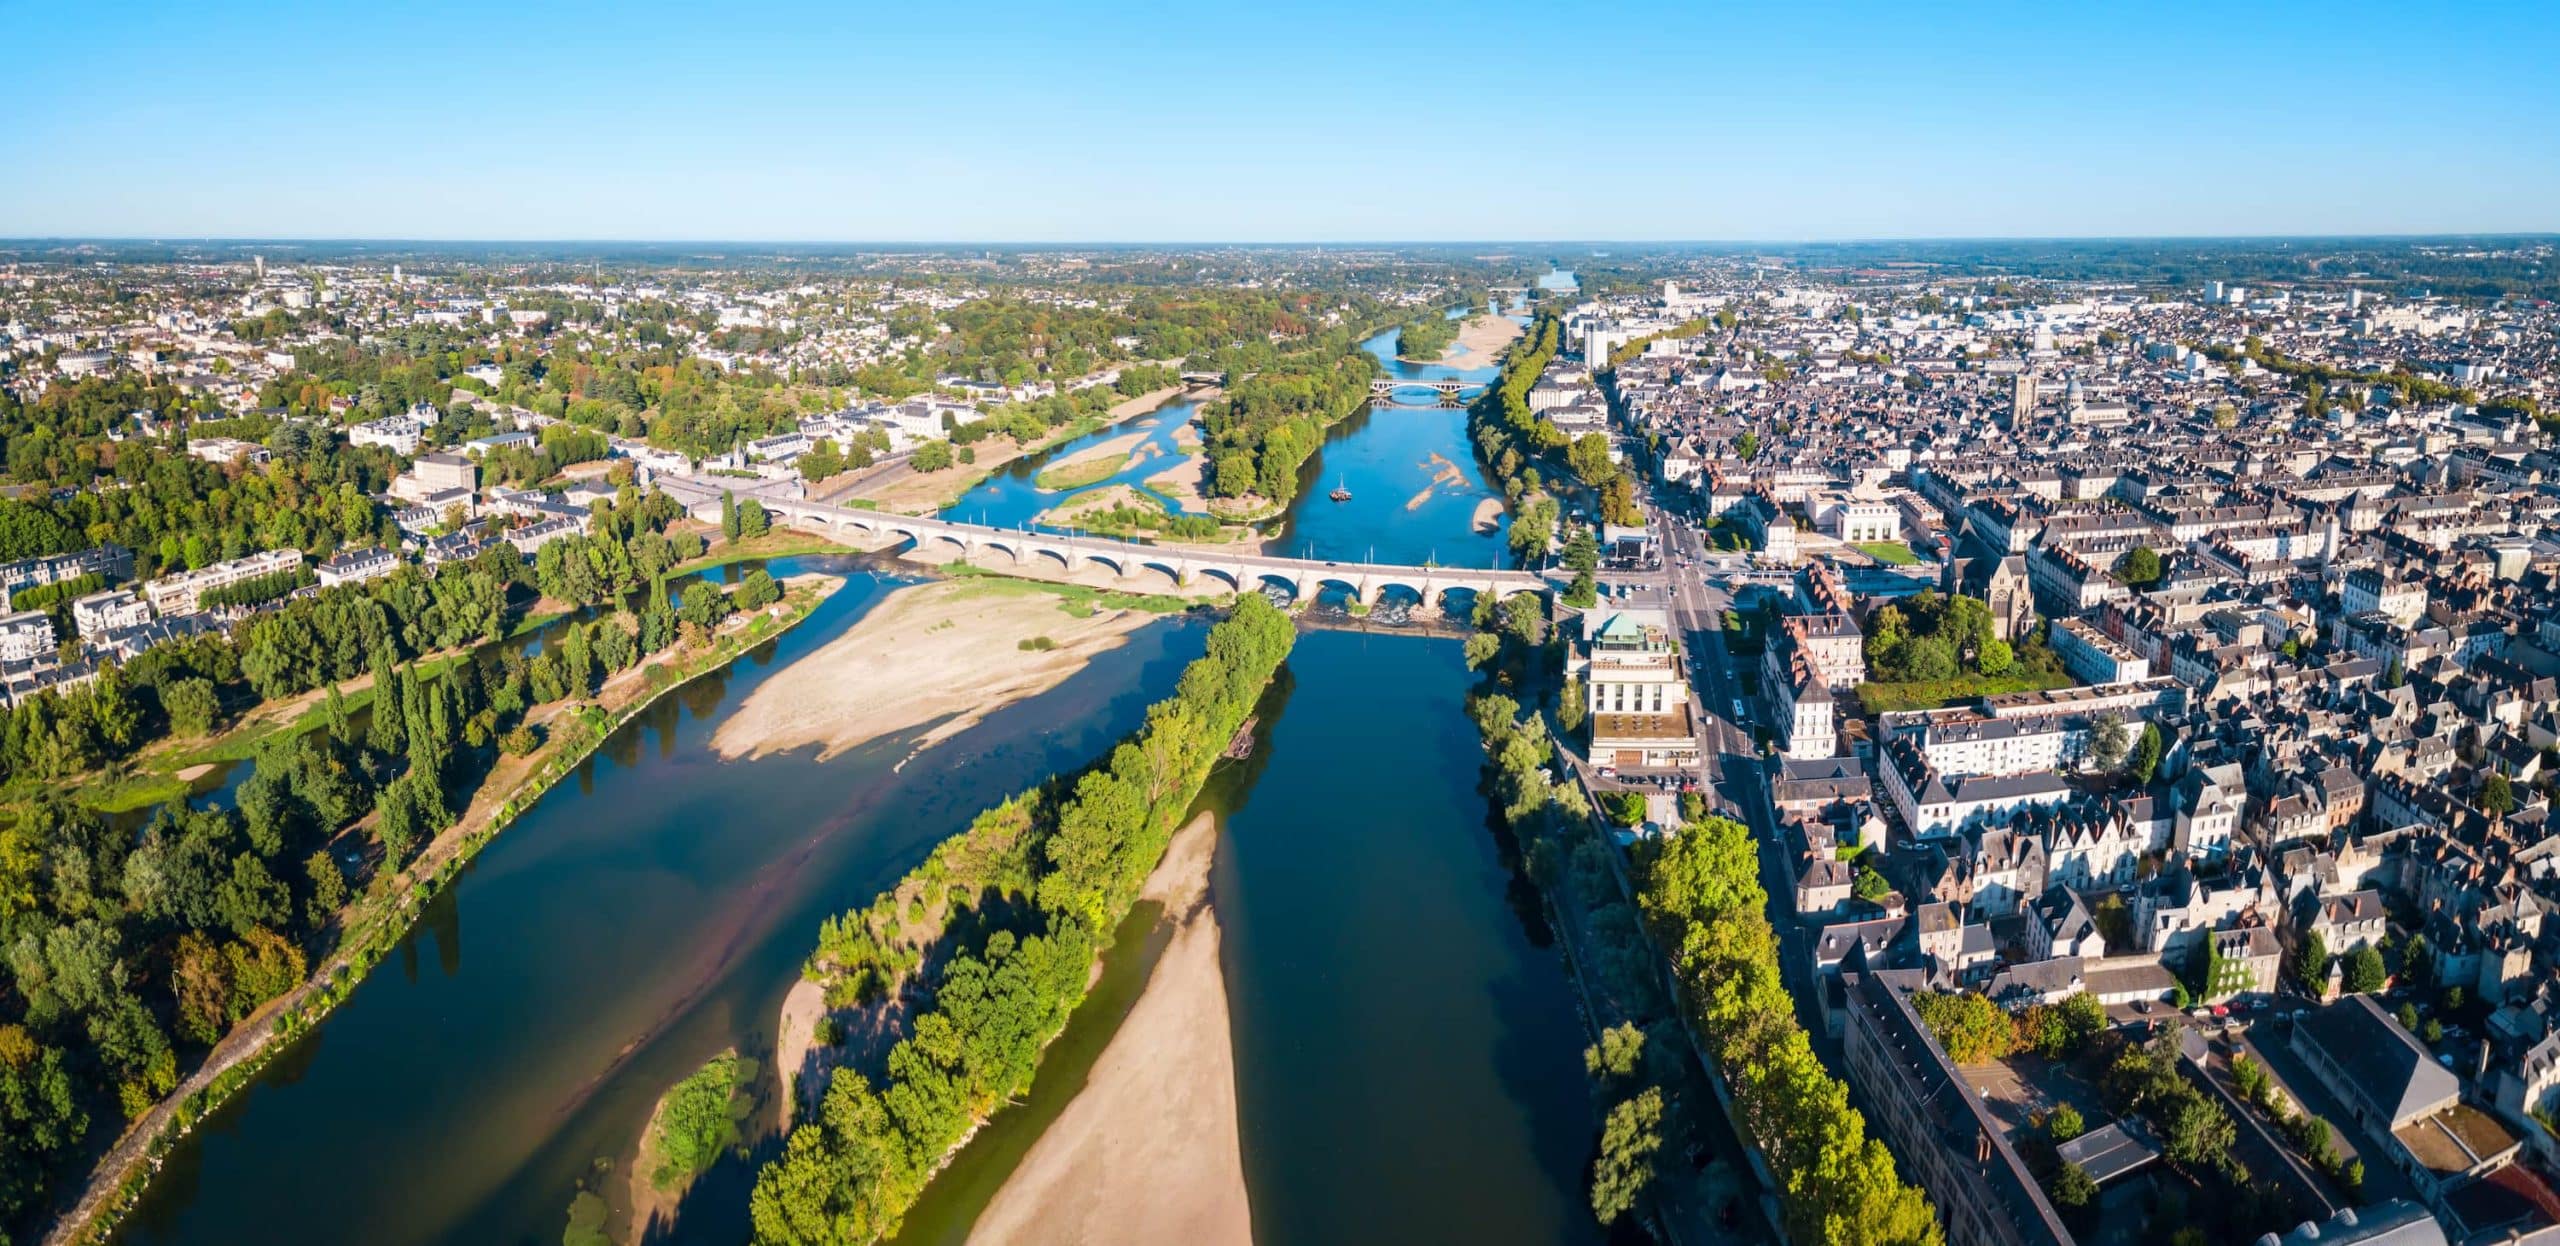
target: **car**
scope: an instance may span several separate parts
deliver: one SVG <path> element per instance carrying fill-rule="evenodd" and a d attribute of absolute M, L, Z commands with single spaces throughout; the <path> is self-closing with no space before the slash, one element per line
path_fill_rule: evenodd
<path fill-rule="evenodd" d="M 2147 1015 L 2151 1010 L 2151 1003 L 2147 1000 L 2136 1000 L 2132 1006 L 2137 1013 Z"/>

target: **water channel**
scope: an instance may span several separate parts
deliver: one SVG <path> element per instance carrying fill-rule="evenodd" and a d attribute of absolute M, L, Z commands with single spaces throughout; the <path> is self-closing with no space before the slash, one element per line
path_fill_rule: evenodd
<path fill-rule="evenodd" d="M 1012 706 L 900 769 L 907 743 L 889 739 L 823 764 L 804 754 L 722 763 L 707 740 L 745 694 L 852 625 L 904 578 L 861 559 L 780 559 L 773 571 L 834 570 L 849 584 L 802 626 L 653 707 L 490 847 L 355 995 L 174 1152 L 121 1237 L 136 1244 L 277 1241 L 553 1243 L 582 1180 L 618 1192 L 623 1173 L 597 1174 L 598 1160 L 625 1159 L 657 1095 L 719 1048 L 769 1053 L 775 1012 L 824 916 L 867 901 L 991 799 L 1092 758 L 1129 729 L 1199 648 L 1205 625 L 1187 618 L 1145 628 L 1053 692 Z M 1249 765 L 1223 771 L 1203 800 L 1225 816 L 1213 889 L 1224 920 L 1245 1167 L 1257 1239 L 1265 1243 L 1440 1240 L 1536 1243 L 1596 1240 L 1579 1188 L 1593 1129 L 1577 1054 L 1584 1040 L 1564 972 L 1535 920 L 1514 911 L 1508 870 L 1477 785 L 1479 754 L 1460 707 L 1468 679 L 1455 641 L 1379 632 L 1308 632 L 1265 707 L 1262 747 Z M 1355 503 L 1335 504 L 1313 489 L 1278 524 L 1276 538 L 1324 556 L 1466 561 L 1499 555 L 1501 535 L 1475 532 L 1476 504 L 1488 496 L 1456 409 L 1393 408 L 1340 424 L 1309 472 L 1352 489 Z M 731 1243 L 743 1238 L 750 1164 L 729 1160 L 698 1184 L 667 1240 Z M 956 1241 L 1011 1161 L 973 1144 L 908 1237 Z M 1143 975 L 1116 968 L 1053 1058 L 1068 1091 Z M 1023 523 L 1042 508 L 1029 461 L 963 499 L 951 516 Z M 1167 445 L 1191 407 L 1180 403 L 1098 439 L 1141 430 Z M 1145 931 L 1111 956 L 1142 968 Z"/>

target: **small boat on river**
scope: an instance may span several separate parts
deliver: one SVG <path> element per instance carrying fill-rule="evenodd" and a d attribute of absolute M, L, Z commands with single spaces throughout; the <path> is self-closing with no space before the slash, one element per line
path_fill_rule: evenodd
<path fill-rule="evenodd" d="M 1347 482 L 1338 478 L 1337 487 L 1327 495 L 1331 501 L 1338 503 L 1346 502 L 1352 499 L 1352 493 L 1347 487 Z"/>

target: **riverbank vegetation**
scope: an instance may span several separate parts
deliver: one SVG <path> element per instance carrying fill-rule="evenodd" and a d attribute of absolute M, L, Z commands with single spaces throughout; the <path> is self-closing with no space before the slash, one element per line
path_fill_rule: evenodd
<path fill-rule="evenodd" d="M 1297 496 L 1301 466 L 1323 443 L 1325 430 L 1354 413 L 1369 399 L 1369 383 L 1377 373 L 1377 361 L 1351 341 L 1330 340 L 1341 335 L 1329 335 L 1327 343 L 1277 359 L 1262 370 L 1230 379 L 1224 397 L 1201 412 L 1200 421 L 1210 465 L 1203 485 L 1210 498 L 1254 498 L 1281 505 Z"/>
<path fill-rule="evenodd" d="M 1224 525 L 1211 515 L 1171 514 L 1156 497 L 1130 486 L 1119 485 L 1072 496 L 1041 516 L 1039 522 L 1052 528 L 1069 527 L 1101 535 L 1127 537 L 1160 537 L 1181 542 L 1214 542 L 1234 540 L 1250 534 L 1249 529 Z"/>
<path fill-rule="evenodd" d="M 1595 1111 L 1602 1119 L 1590 1172 L 1589 1203 L 1596 1220 L 1609 1226 L 1652 1208 L 1658 1163 L 1671 1140 L 1711 1132 L 1694 1113 L 1713 1110 L 1714 1097 L 1682 1034 L 1665 979 L 1664 962 L 1630 899 L 1618 852 L 1569 770 L 1570 761 L 1537 708 L 1545 701 L 1543 672 L 1553 670 L 1561 656 L 1542 619 L 1505 601 L 1503 609 L 1484 609 L 1470 653 L 1484 676 L 1467 705 L 1486 752 L 1486 779 L 1497 814 L 1516 842 L 1523 871 L 1545 899 L 1595 1037 L 1585 1056 Z M 1579 719 L 1581 688 L 1567 679 L 1554 704 L 1568 732 Z M 1636 816 L 1611 820 L 1624 824 L 1643 821 L 1643 798 L 1628 792 Z"/>
<path fill-rule="evenodd" d="M 1514 514 L 1508 540 L 1513 553 L 1524 562 L 1546 556 L 1555 539 L 1562 508 L 1544 489 L 1546 478 L 1539 465 L 1557 469 L 1553 456 L 1570 440 L 1551 421 L 1528 407 L 1527 394 L 1561 346 L 1562 321 L 1551 312 L 1540 314 L 1528 332 L 1506 355 L 1497 380 L 1469 407 L 1469 425 L 1478 456 L 1501 489 Z"/>
<path fill-rule="evenodd" d="M 1853 1244 L 1940 1243 L 1943 1236 L 1924 1192 L 1901 1178 L 1882 1140 L 1868 1135 L 1863 1115 L 1848 1102 L 1848 1088 L 1815 1054 L 1779 972 L 1777 935 L 1770 923 L 1751 833 L 1739 822 L 1711 816 L 1694 819 L 1674 833 L 1640 842 L 1636 857 L 1640 908 L 1660 947 L 1671 949 L 1690 1022 L 1732 1090 L 1737 1122 L 1776 1174 L 1788 1235 L 1796 1241 Z"/>
<path fill-rule="evenodd" d="M 1094 958 L 1135 899 L 1214 762 L 1242 724 L 1291 647 L 1295 632 L 1285 614 L 1250 593 L 1209 634 L 1206 655 L 1187 666 L 1173 695 L 1150 708 L 1145 725 L 1096 766 L 990 809 L 874 903 L 826 922 L 806 972 L 840 1001 L 878 1000 L 897 992 L 911 1005 L 907 1033 L 876 1070 L 842 1066 L 831 1075 L 817 1116 L 792 1130 L 782 1154 L 759 1173 L 751 1203 L 754 1240 L 763 1243 L 862 1243 L 892 1234 L 934 1173 L 978 1122 L 1030 1087 L 1043 1048 L 1082 1000 Z"/>
<path fill-rule="evenodd" d="M 738 1120 L 748 1104 L 741 1091 L 754 1075 L 754 1061 L 742 1059 L 734 1050 L 723 1050 L 667 1092 L 658 1105 L 648 1131 L 646 1175 L 659 1192 L 676 1192 L 707 1171 L 739 1137 Z"/>
<path fill-rule="evenodd" d="M 1397 330 L 1396 356 L 1408 361 L 1422 363 L 1437 363 L 1458 337 L 1460 325 L 1458 321 L 1439 316 L 1426 316 L 1404 322 Z"/>
<path fill-rule="evenodd" d="M 305 979 L 348 931 L 347 905 L 381 902 L 422 849 L 455 823 L 484 784 L 532 764 L 522 756 L 554 733 L 547 705 L 587 697 L 646 656 L 701 637 L 727 613 L 728 599 L 708 585 L 689 588 L 683 611 L 656 592 L 620 611 L 562 625 L 537 656 L 486 650 L 510 631 L 509 591 L 524 571 L 515 550 L 501 544 L 479 558 L 321 591 L 220 634 L 164 646 L 78 690 L 32 698 L 0 721 L 0 761 L 10 768 L 9 802 L 0 808 L 0 1226 L 17 1223 L 48 1201 L 52 1186 L 100 1136 L 95 1124 L 136 1121 L 180 1085 L 180 1071 Z M 222 709 L 325 690 L 327 695 L 291 719 L 243 730 L 255 743 L 161 748 L 162 758 L 221 751 L 251 760 L 231 810 L 166 805 L 136 832 L 65 796 L 62 782 L 96 766 L 130 761 L 148 744 L 205 730 Z M 627 531 L 606 506 L 599 533 Z"/>

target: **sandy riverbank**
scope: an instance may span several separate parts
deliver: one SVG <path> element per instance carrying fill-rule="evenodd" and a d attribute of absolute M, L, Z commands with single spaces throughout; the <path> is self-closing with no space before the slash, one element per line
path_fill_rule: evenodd
<path fill-rule="evenodd" d="M 714 735 L 711 745 L 725 758 L 765 755 L 817 744 L 822 761 L 887 735 L 929 726 L 916 743 L 920 750 L 958 733 L 994 710 L 1053 688 L 1084 667 L 1094 654 L 1119 646 L 1128 633 L 1159 617 L 1142 611 L 1102 609 L 1085 618 L 1072 616 L 1057 595 L 992 580 L 967 579 L 912 586 L 892 594 L 844 634 L 758 687 Z M 1044 636 L 1053 647 L 1033 651 L 1019 647 Z"/>
<path fill-rule="evenodd" d="M 1203 812 L 1177 834 L 1143 894 L 1161 903 L 1174 930 L 1137 1003 L 1092 1068 L 1086 1085 L 1035 1143 L 975 1223 L 969 1241 L 973 1244 L 1177 1242 L 1192 1246 L 1250 1243 L 1252 1226 L 1241 1160 L 1228 1006 L 1220 959 L 1220 929 L 1207 889 L 1218 835 L 1213 817 Z"/>
<path fill-rule="evenodd" d="M 1184 511 L 1201 512 L 1207 462 L 1206 454 L 1178 455 L 1178 461 L 1146 478 L 1145 484 L 1175 501 Z"/>
<path fill-rule="evenodd" d="M 1461 328 L 1458 338 L 1439 360 L 1414 362 L 1435 362 L 1452 368 L 1475 369 L 1493 367 L 1498 353 L 1512 341 L 1523 334 L 1524 328 L 1505 316 L 1479 314 L 1470 318 Z"/>
<path fill-rule="evenodd" d="M 1471 518 L 1471 525 L 1476 532 L 1488 534 L 1497 531 L 1503 508 L 1502 500 L 1495 498 L 1486 498 L 1479 502 Z"/>

